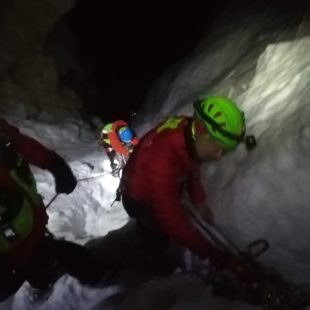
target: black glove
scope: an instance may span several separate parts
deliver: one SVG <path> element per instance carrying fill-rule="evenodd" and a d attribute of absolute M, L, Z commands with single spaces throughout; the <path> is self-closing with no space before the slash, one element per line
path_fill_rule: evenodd
<path fill-rule="evenodd" d="M 114 163 L 110 163 L 112 164 L 110 165 L 112 170 L 116 170 L 118 168 L 118 164 L 113 162 Z"/>
<path fill-rule="evenodd" d="M 112 176 L 117 178 L 118 176 L 119 178 L 119 169 L 116 169 L 112 171 Z"/>
<path fill-rule="evenodd" d="M 56 187 L 56 191 L 59 195 L 59 193 L 64 193 L 68 194 L 72 192 L 75 188 L 77 184 L 77 181 L 70 167 L 63 158 L 58 155 L 59 154 L 54 153 L 52 156 L 53 156 L 51 163 L 48 169 L 53 175 L 55 179 Z"/>

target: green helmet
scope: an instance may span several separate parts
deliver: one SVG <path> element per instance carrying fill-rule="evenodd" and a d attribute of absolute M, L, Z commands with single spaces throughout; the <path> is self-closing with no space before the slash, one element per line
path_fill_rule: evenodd
<path fill-rule="evenodd" d="M 201 120 L 205 125 L 211 137 L 219 142 L 225 150 L 230 151 L 234 150 L 238 144 L 244 139 L 245 131 L 245 121 L 243 112 L 238 108 L 234 102 L 227 98 L 218 96 L 210 96 L 194 102 L 194 116 Z"/>
<path fill-rule="evenodd" d="M 112 127 L 113 123 L 109 123 L 102 125 L 98 126 L 98 130 L 100 134 L 101 138 L 104 134 L 107 134 L 112 131 Z"/>

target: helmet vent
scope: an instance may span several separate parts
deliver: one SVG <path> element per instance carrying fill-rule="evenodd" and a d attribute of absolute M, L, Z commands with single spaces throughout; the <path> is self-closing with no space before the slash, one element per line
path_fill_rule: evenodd
<path fill-rule="evenodd" d="M 211 103 L 208 108 L 208 113 L 211 111 L 214 106 L 212 103 Z"/>
<path fill-rule="evenodd" d="M 223 115 L 222 114 L 221 112 L 217 112 L 214 116 L 214 118 L 216 118 Z"/>

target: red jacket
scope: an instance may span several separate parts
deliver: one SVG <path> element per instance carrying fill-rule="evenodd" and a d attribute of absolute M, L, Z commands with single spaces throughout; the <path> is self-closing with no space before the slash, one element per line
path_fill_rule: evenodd
<path fill-rule="evenodd" d="M 41 144 L 33 139 L 20 133 L 18 129 L 7 123 L 4 119 L 0 118 L 0 128 L 5 134 L 7 136 L 14 147 L 23 157 L 28 163 L 47 170 L 52 160 L 52 156 L 53 152 L 46 148 Z M 34 208 L 35 219 L 34 226 L 32 231 L 25 240 L 22 241 L 15 246 L 8 252 L 4 254 L 0 254 L 0 263 L 8 266 L 12 268 L 15 268 L 26 263 L 32 255 L 38 243 L 44 234 L 47 221 L 47 215 L 44 207 L 42 204 L 42 208 Z M 0 188 L 5 187 L 16 186 L 16 184 L 10 176 L 8 168 L 5 166 L 0 157 Z"/>
<path fill-rule="evenodd" d="M 182 209 L 180 199 L 183 186 L 186 185 L 193 203 L 203 202 L 205 198 L 204 192 L 199 179 L 198 163 L 195 159 L 194 155 L 190 153 L 188 143 L 185 137 L 185 131 L 186 125 L 192 122 L 192 118 L 180 117 L 175 118 L 171 118 L 146 134 L 140 141 L 133 152 L 123 172 L 123 177 L 124 193 L 138 201 L 145 202 L 145 205 L 151 205 L 156 218 L 163 231 L 171 237 L 201 257 L 207 257 L 210 253 L 210 245 L 196 228 L 191 223 Z"/>

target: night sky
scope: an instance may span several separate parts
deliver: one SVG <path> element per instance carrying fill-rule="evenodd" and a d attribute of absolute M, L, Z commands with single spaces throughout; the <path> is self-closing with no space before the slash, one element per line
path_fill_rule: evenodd
<path fill-rule="evenodd" d="M 95 84 L 97 95 L 97 100 L 89 100 L 88 105 L 89 110 L 95 114 L 100 115 L 105 121 L 120 117 L 127 120 L 131 111 L 137 111 L 152 83 L 164 71 L 170 66 L 191 52 L 199 40 L 206 32 L 214 20 L 215 4 L 207 8 L 203 5 L 193 5 L 191 1 L 182 5 L 180 1 L 177 6 L 150 3 L 140 4 L 113 2 L 98 0 L 77 0 L 77 7 L 67 16 L 70 26 L 79 44 L 81 51 L 94 66 Z M 227 4 L 230 0 L 223 0 Z"/>

